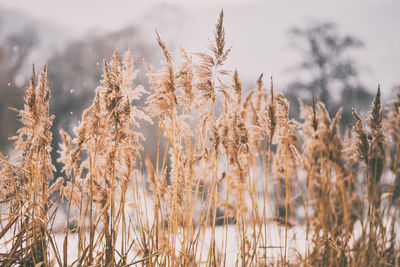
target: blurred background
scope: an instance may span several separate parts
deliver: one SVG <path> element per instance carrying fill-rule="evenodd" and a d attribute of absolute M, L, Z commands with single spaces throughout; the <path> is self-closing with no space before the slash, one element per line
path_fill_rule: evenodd
<path fill-rule="evenodd" d="M 400 1 L 395 0 L 329 1 L 312 0 L 303 2 L 284 0 L 278 1 L 256 0 L 190 0 L 148 1 L 118 0 L 113 1 L 75 0 L 63 1 L 41 0 L 0 0 L 0 151 L 7 153 L 12 144 L 7 138 L 13 136 L 20 126 L 13 111 L 9 107 L 22 108 L 25 84 L 32 72 L 32 63 L 39 69 L 48 61 L 48 79 L 52 90 L 51 113 L 56 115 L 53 125 L 53 144 L 60 142 L 59 128 L 63 128 L 71 133 L 80 118 L 83 109 L 91 103 L 96 87 L 100 84 L 103 58 L 110 58 L 115 47 L 123 53 L 131 44 L 137 68 L 140 70 L 136 84 L 142 84 L 149 90 L 149 84 L 143 62 L 159 67 L 162 55 L 155 38 L 156 28 L 173 54 L 178 55 L 180 43 L 189 52 L 202 52 L 206 50 L 221 8 L 224 8 L 225 18 L 226 44 L 233 47 L 226 68 L 237 69 L 246 90 L 253 89 L 260 74 L 264 73 L 266 84 L 273 75 L 275 88 L 284 92 L 290 100 L 292 116 L 297 119 L 299 112 L 297 98 L 301 98 L 309 104 L 313 94 L 326 103 L 330 112 L 334 115 L 340 106 L 344 106 L 342 127 L 352 122 L 351 107 L 357 107 L 364 116 L 379 83 L 385 100 L 390 99 L 400 82 Z M 145 147 L 150 155 L 157 136 L 146 135 L 147 139 Z M 142 123 L 143 131 L 151 131 L 151 124 Z M 56 152 L 53 148 L 53 158 Z"/>

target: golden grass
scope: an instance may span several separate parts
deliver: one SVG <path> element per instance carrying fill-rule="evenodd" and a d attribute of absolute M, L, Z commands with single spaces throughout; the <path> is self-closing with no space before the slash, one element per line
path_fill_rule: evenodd
<path fill-rule="evenodd" d="M 177 69 L 166 43 L 155 33 L 166 60 L 160 70 L 147 65 L 152 91 L 144 108 L 132 104 L 146 92 L 142 86 L 133 87 L 136 73 L 129 50 L 120 63 L 117 51 L 109 62 L 105 60 L 102 85 L 97 88 L 93 104 L 85 110 L 73 137 L 61 129 L 62 142 L 59 147 L 59 160 L 63 165 L 63 176 L 53 180 L 54 167 L 50 159 L 51 125 L 53 119 L 48 108 L 50 93 L 46 78 L 46 65 L 42 70 L 37 81 L 34 71 L 26 92 L 24 109 L 17 111 L 23 125 L 15 138 L 15 149 L 21 155 L 11 162 L 0 153 L 1 220 L 0 229 L 0 266 L 198 266 L 270 266 L 302 265 L 307 266 L 399 266 L 399 242 L 396 236 L 399 200 L 393 198 L 399 166 L 400 92 L 387 115 L 382 112 L 379 87 L 366 125 L 354 109 L 356 123 L 343 140 L 338 129 L 342 108 L 331 118 L 323 103 L 314 99 L 311 107 L 301 102 L 301 123 L 289 118 L 289 103 L 281 92 L 275 90 L 271 79 L 270 91 L 266 89 L 261 74 L 255 89 L 245 95 L 237 70 L 233 72 L 222 69 L 230 50 L 226 48 L 222 11 L 208 53 L 197 53 L 198 63 L 181 47 L 182 63 Z M 157 157 L 151 160 L 141 144 L 143 138 L 138 121 L 142 119 L 158 123 Z M 65 229 L 60 232 L 55 230 L 60 203 L 67 199 Z M 306 231 L 299 247 L 289 246 L 300 231 Z M 304 210 L 305 217 L 299 219 L 295 214 L 298 209 Z"/>

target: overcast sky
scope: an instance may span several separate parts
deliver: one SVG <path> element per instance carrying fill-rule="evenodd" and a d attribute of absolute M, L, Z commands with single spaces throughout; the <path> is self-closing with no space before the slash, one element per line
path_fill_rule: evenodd
<path fill-rule="evenodd" d="M 325 1 L 320 0 L 298 1 L 282 0 L 278 1 L 240 0 L 180 0 L 162 1 L 148 0 L 144 1 L 122 0 L 107 1 L 81 0 L 56 1 L 52 0 L 0 0 L 0 6 L 18 9 L 34 18 L 60 25 L 77 37 L 81 37 L 89 31 L 107 31 L 114 30 L 129 24 L 134 24 L 148 32 L 149 38 L 154 38 L 154 28 L 157 28 L 166 41 L 172 43 L 181 42 L 188 51 L 204 50 L 207 45 L 207 38 L 211 36 L 220 9 L 224 7 L 227 43 L 233 45 L 229 66 L 235 66 L 245 81 L 254 81 L 262 71 L 267 76 L 273 76 L 277 84 L 282 86 L 294 75 L 290 70 L 300 59 L 291 46 L 287 33 L 288 29 L 295 25 L 303 25 L 308 21 L 333 21 L 337 23 L 341 32 L 354 35 L 364 41 L 367 46 L 355 54 L 360 67 L 362 80 L 371 88 L 375 88 L 379 82 L 388 98 L 389 92 L 395 85 L 400 85 L 400 0 L 363 0 L 351 1 L 347 0 Z M 158 9 L 169 9 L 164 13 Z M 161 14 L 166 17 L 153 17 Z"/>

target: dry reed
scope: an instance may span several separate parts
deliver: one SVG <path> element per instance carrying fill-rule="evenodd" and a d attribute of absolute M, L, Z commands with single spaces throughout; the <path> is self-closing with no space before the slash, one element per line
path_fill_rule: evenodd
<path fill-rule="evenodd" d="M 355 124 L 343 140 L 339 130 L 342 108 L 331 118 L 324 104 L 314 98 L 311 107 L 301 102 L 301 123 L 289 118 L 289 101 L 273 85 L 272 78 L 269 93 L 263 83 L 263 74 L 257 81 L 257 87 L 249 92 L 244 89 L 237 70 L 232 72 L 222 69 L 231 49 L 226 49 L 222 11 L 207 53 L 189 54 L 181 47 L 182 64 L 177 68 L 166 44 L 156 31 L 156 38 L 165 58 L 160 69 L 147 65 L 152 90 L 143 109 L 133 103 L 147 93 L 141 85 L 134 86 L 136 72 L 129 50 L 121 61 L 117 51 L 109 61 L 104 61 L 102 85 L 98 87 L 92 104 L 84 111 L 73 137 L 61 129 L 62 142 L 58 149 L 63 175 L 54 179 L 50 152 L 52 116 L 48 113 L 50 92 L 47 82 L 45 64 L 37 81 L 34 71 L 26 92 L 24 109 L 17 111 L 23 125 L 15 138 L 15 150 L 20 156 L 12 161 L 0 153 L 1 220 L 0 229 L 0 266 L 135 266 L 267 266 L 271 265 L 338 266 L 399 266 L 399 242 L 396 238 L 399 186 L 399 92 L 387 116 L 382 111 L 379 87 L 365 128 L 361 116 L 354 110 Z M 150 158 L 143 148 L 139 120 L 154 121 L 158 127 L 157 158 Z M 58 207 L 65 207 L 66 221 L 62 231 L 56 232 L 54 225 L 62 211 Z M 294 240 L 303 231 L 305 236 Z M 297 214 L 303 209 L 304 218 Z M 62 244 L 56 240 L 62 236 Z M 66 199 L 66 205 L 59 204 Z"/>

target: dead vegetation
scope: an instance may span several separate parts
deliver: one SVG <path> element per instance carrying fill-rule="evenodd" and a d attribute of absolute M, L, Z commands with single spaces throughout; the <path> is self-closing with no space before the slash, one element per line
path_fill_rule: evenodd
<path fill-rule="evenodd" d="M 366 122 L 353 110 L 356 121 L 352 130 L 348 128 L 344 139 L 340 134 L 339 125 L 342 109 L 332 119 L 322 102 L 315 98 L 311 106 L 301 103 L 302 123 L 289 118 L 289 102 L 272 84 L 267 91 L 261 75 L 254 90 L 244 91 L 237 71 L 232 72 L 222 68 L 230 50 L 226 48 L 222 11 L 208 53 L 189 54 L 181 48 L 181 65 L 176 67 L 166 44 L 157 32 L 157 40 L 165 57 L 162 68 L 147 66 L 152 89 L 145 107 L 137 107 L 132 103 L 147 93 L 141 85 L 134 85 L 136 73 L 129 50 L 121 61 L 117 52 L 104 65 L 103 79 L 91 106 L 85 110 L 73 137 L 61 129 L 62 143 L 58 148 L 52 148 L 50 128 L 53 118 L 49 113 L 50 90 L 46 78 L 46 66 L 41 70 L 38 80 L 34 71 L 26 92 L 24 109 L 17 111 L 23 126 L 13 138 L 18 157 L 10 160 L 0 153 L 1 220 L 0 229 L 0 266 L 197 266 L 222 266 L 233 264 L 244 266 L 293 265 L 316 266 L 399 266 L 399 242 L 396 236 L 399 201 L 398 175 L 400 92 L 387 115 L 382 111 L 379 87 Z M 157 158 L 152 161 L 140 145 L 143 138 L 138 120 L 154 121 L 158 126 Z M 58 149 L 63 169 L 63 177 L 54 177 L 50 154 L 52 149 Z M 291 247 L 290 228 L 306 231 L 299 247 Z M 61 233 L 55 230 L 55 223 L 63 213 L 59 208 L 63 200 L 66 204 L 66 219 Z M 280 243 L 270 238 L 272 231 L 279 231 Z M 304 218 L 295 215 L 297 210 L 304 210 Z M 278 228 L 271 227 L 271 220 L 279 224 Z"/>

